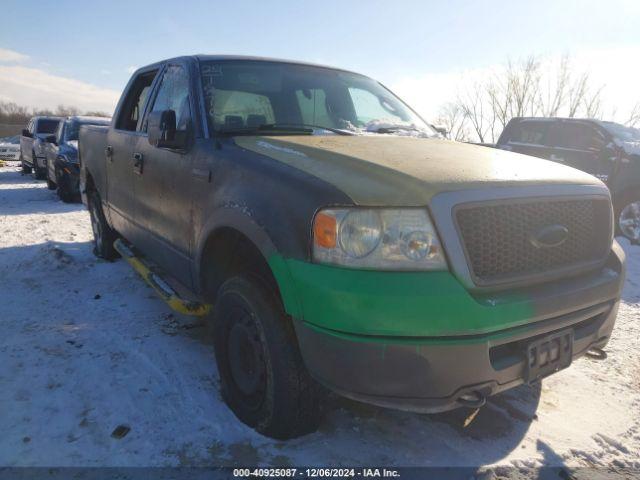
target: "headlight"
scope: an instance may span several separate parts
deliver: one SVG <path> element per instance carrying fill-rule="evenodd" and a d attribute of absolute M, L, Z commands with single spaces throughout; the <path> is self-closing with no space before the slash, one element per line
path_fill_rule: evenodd
<path fill-rule="evenodd" d="M 371 209 L 364 208 L 336 209 L 323 209 L 315 215 L 313 227 L 313 259 L 318 262 L 355 268 L 393 270 L 443 270 L 447 268 L 439 239 L 426 210 L 421 208 L 397 208 Z"/>

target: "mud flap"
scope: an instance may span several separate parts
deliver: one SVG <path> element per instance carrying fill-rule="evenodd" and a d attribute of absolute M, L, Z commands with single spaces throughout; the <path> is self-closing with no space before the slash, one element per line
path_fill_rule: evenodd
<path fill-rule="evenodd" d="M 121 239 L 117 239 L 114 243 L 114 248 L 133 268 L 156 292 L 169 306 L 170 308 L 179 313 L 192 316 L 203 316 L 207 314 L 211 311 L 212 305 L 183 299 L 161 276 L 158 272 L 153 270 L 142 258 L 136 256 L 132 248 Z"/>

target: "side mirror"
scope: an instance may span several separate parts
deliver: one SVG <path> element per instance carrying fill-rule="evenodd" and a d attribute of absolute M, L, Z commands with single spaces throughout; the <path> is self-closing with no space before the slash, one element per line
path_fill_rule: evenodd
<path fill-rule="evenodd" d="M 27 137 L 32 137 L 32 135 L 29 131 L 28 129 L 22 129 L 22 136 Z"/>
<path fill-rule="evenodd" d="M 47 143 L 54 144 L 58 143 L 56 141 L 56 136 L 54 135 L 47 135 L 45 138 L 45 142 Z"/>
<path fill-rule="evenodd" d="M 185 147 L 185 136 L 180 135 L 180 139 L 176 134 L 176 115 L 174 110 L 166 110 L 162 111 L 156 111 L 149 114 L 147 129 L 149 143 L 155 147 L 180 149 Z"/>

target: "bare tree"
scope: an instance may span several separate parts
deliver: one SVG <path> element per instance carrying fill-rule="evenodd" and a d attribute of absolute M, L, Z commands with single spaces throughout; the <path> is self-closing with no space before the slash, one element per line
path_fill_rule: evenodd
<path fill-rule="evenodd" d="M 635 127 L 640 126 L 640 101 L 636 103 L 631 112 L 628 119 L 624 122 L 625 125 L 631 127 Z"/>
<path fill-rule="evenodd" d="M 447 138 L 458 141 L 466 141 L 470 138 L 465 125 L 465 116 L 461 106 L 454 102 L 450 102 L 440 107 L 439 114 L 436 120 L 436 124 L 443 126 L 446 130 L 447 134 Z"/>
<path fill-rule="evenodd" d="M 530 56 L 521 61 L 508 61 L 503 70 L 483 82 L 476 82 L 470 90 L 459 93 L 454 103 L 464 115 L 462 130 L 467 126 L 479 142 L 495 141 L 508 122 L 514 117 L 531 116 L 564 116 L 573 117 L 580 115 L 592 118 L 600 118 L 603 114 L 602 96 L 603 86 L 592 86 L 588 72 L 577 73 L 572 70 L 570 59 L 566 54 L 557 64 L 543 63 L 536 57 Z M 629 120 L 640 124 L 640 105 Z"/>

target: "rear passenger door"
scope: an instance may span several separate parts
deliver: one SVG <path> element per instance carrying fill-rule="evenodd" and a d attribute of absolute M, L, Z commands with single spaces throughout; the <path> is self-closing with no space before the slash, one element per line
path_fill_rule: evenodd
<path fill-rule="evenodd" d="M 157 147 L 150 144 L 146 135 L 146 118 L 143 129 L 145 137 L 138 145 L 135 153 L 142 161 L 142 169 L 133 181 L 138 203 L 137 219 L 147 232 L 139 247 L 156 262 L 170 271 L 181 283 L 190 284 L 190 265 L 189 261 L 192 226 L 192 191 L 191 184 L 192 156 L 190 152 L 191 141 L 185 150 Z M 176 136 L 190 139 L 193 131 L 192 107 L 187 66 L 182 64 L 168 64 L 162 73 L 146 115 L 173 109 L 176 116 Z"/>
<path fill-rule="evenodd" d="M 530 120 L 522 120 L 510 123 L 507 130 L 501 138 L 500 148 L 516 152 L 541 158 L 549 159 L 552 151 L 547 144 L 547 133 L 553 126 L 556 120 L 538 119 L 532 119 Z"/>
<path fill-rule="evenodd" d="M 549 133 L 549 143 L 553 148 L 550 159 L 584 171 L 607 181 L 612 163 L 606 156 L 605 149 L 607 141 L 604 134 L 591 123 L 574 120 L 560 120 L 556 126 Z"/>
<path fill-rule="evenodd" d="M 146 136 L 142 129 L 142 120 L 147 103 L 158 69 L 151 70 L 139 73 L 128 85 L 126 97 L 118 109 L 116 120 L 114 127 L 109 129 L 105 154 L 106 158 L 107 182 L 107 198 L 111 222 L 118 232 L 134 244 L 138 244 L 143 235 L 143 230 L 137 220 L 137 201 L 134 190 L 134 180 L 136 173 L 134 154 L 138 149 L 138 144 L 142 141 L 146 141 Z"/>

